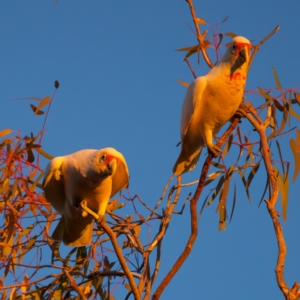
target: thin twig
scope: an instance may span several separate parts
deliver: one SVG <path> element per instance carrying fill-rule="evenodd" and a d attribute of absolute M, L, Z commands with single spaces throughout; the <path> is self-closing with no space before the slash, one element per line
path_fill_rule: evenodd
<path fill-rule="evenodd" d="M 280 26 L 276 26 L 260 43 L 256 46 L 255 47 L 250 59 L 249 64 L 248 70 L 249 70 L 252 63 L 255 57 L 257 52 L 262 45 L 274 34 L 280 29 Z"/>
<path fill-rule="evenodd" d="M 193 68 L 186 57 L 185 56 L 184 60 L 188 65 L 190 69 L 190 70 L 192 73 L 195 80 L 197 77 L 195 73 Z"/>

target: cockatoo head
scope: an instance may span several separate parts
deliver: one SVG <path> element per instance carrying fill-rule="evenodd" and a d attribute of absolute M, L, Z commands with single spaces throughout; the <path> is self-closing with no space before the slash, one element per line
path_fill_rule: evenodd
<path fill-rule="evenodd" d="M 108 151 L 111 149 L 107 148 L 103 149 L 98 152 L 94 162 L 94 169 L 98 174 L 102 174 L 106 176 L 113 176 L 117 168 L 118 162 L 118 158 L 114 155 L 113 151 Z"/>
<path fill-rule="evenodd" d="M 249 40 L 244 37 L 240 36 L 237 36 L 232 39 L 231 43 L 229 43 L 227 50 L 224 55 L 222 62 L 229 62 L 232 66 L 232 73 L 237 69 L 242 67 L 248 68 L 248 66 L 250 58 L 250 51 L 252 47 L 252 46 Z"/>

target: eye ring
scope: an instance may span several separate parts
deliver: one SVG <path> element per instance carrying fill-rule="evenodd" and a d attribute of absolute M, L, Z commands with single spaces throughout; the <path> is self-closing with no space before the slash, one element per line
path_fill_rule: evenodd
<path fill-rule="evenodd" d="M 104 154 L 100 157 L 99 161 L 101 162 L 104 162 L 106 159 L 106 154 Z"/>

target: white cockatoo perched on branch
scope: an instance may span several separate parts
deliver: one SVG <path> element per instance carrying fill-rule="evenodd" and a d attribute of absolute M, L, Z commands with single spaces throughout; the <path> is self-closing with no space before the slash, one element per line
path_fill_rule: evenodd
<path fill-rule="evenodd" d="M 112 148 L 107 148 L 99 150 L 85 149 L 65 156 L 57 157 L 51 160 L 45 171 L 43 185 L 46 199 L 62 217 L 52 235 L 53 240 L 63 241 L 66 245 L 79 247 L 88 244 L 92 243 L 92 233 L 94 221 L 94 217 L 82 210 L 81 205 L 83 205 L 105 219 L 104 216 L 109 199 L 122 189 L 128 187 L 129 178 L 129 174 L 126 162 L 121 153 Z"/>
<path fill-rule="evenodd" d="M 223 125 L 230 120 L 239 107 L 240 103 L 242 102 L 249 64 L 251 44 L 249 40 L 242 36 L 238 36 L 233 38 L 226 51 L 221 61 L 208 72 L 205 76 L 199 77 L 189 86 L 183 104 L 181 116 L 180 132 L 181 136 L 181 152 L 173 168 L 173 173 L 178 175 L 191 170 L 195 167 L 198 161 L 202 147 L 206 145 L 211 153 L 216 156 L 221 152 L 220 148 L 213 144 L 213 135 L 217 134 Z"/>

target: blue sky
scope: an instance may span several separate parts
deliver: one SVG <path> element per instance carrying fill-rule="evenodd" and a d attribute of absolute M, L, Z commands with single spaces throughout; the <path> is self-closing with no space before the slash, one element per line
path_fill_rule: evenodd
<path fill-rule="evenodd" d="M 188 25 L 193 26 L 188 5 L 184 0 L 162 1 L 57 1 L 18 1 L 0 2 L 0 82 L 1 97 L 0 130 L 7 128 L 21 131 L 23 135 L 40 132 L 43 122 L 43 117 L 33 115 L 28 101 L 11 101 L 7 99 L 52 96 L 54 89 L 54 80 L 59 80 L 60 84 L 48 118 L 42 147 L 54 156 L 64 155 L 86 148 L 102 148 L 110 146 L 122 152 L 127 161 L 131 176 L 130 193 L 139 195 L 153 208 L 168 178 L 179 151 L 175 146 L 179 140 L 179 123 L 181 107 L 186 90 L 176 79 L 191 82 L 193 78 L 187 66 L 183 61 L 183 53 L 173 51 L 179 48 L 197 44 L 195 37 Z M 189 258 L 164 293 L 161 299 L 242 299 L 271 299 L 283 299 L 277 286 L 274 272 L 277 256 L 277 246 L 272 224 L 264 204 L 257 208 L 265 181 L 261 171 L 252 183 L 250 205 L 237 174 L 238 194 L 233 220 L 225 232 L 218 232 L 218 216 L 215 212 L 217 202 L 203 212 L 199 225 L 199 236 Z M 278 24 L 281 28 L 260 50 L 249 73 L 247 89 L 254 89 L 258 87 L 275 87 L 272 66 L 276 69 L 283 87 L 293 87 L 299 84 L 299 34 L 300 22 L 299 15 L 300 3 L 296 1 L 235 1 L 194 1 L 197 16 L 204 19 L 215 28 L 228 15 L 228 20 L 220 26 L 219 32 L 232 32 L 247 37 L 255 45 Z M 287 254 L 285 276 L 288 286 L 300 279 L 299 202 L 297 195 L 297 183 L 291 186 L 287 223 L 283 226 L 287 244 Z M 164 242 L 160 274 L 156 282 L 160 282 L 181 252 L 190 232 L 188 208 L 182 216 L 174 215 Z M 293 162 L 292 154 L 288 149 L 288 135 L 278 139 L 285 150 L 285 159 Z M 199 175 L 202 159 L 196 169 L 183 177 L 183 182 L 195 181 Z M 194 56 L 191 61 L 198 77 L 208 71 L 202 60 L 199 67 Z M 259 97 L 248 96 L 256 107 L 264 100 Z M 198 204 L 199 210 L 209 190 L 206 190 Z M 182 192 L 181 203 L 189 192 L 192 188 Z M 259 137 L 251 132 L 251 138 L 256 141 Z M 115 293 L 116 299 L 123 299 L 122 294 Z M 246 119 L 242 122 L 248 135 Z M 47 161 L 42 161 L 42 168 L 46 165 Z M 231 39 L 225 38 L 224 45 Z"/>

